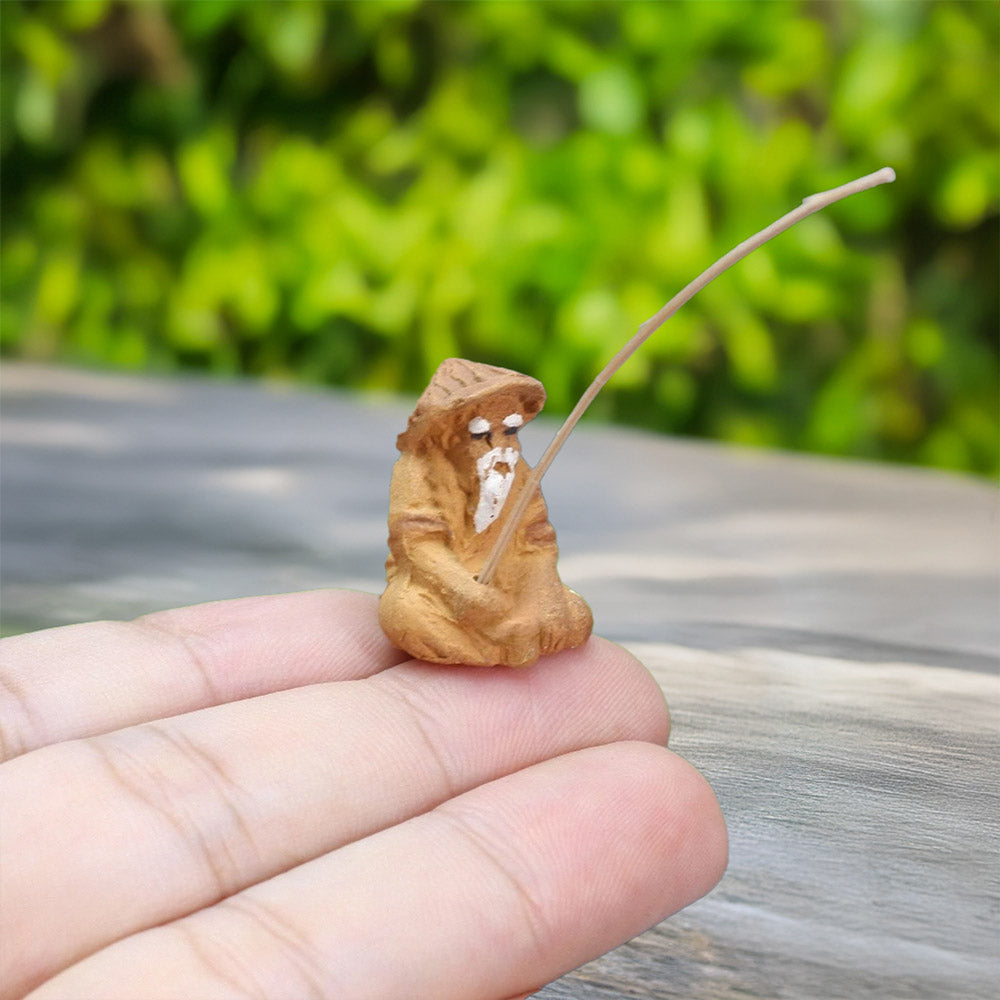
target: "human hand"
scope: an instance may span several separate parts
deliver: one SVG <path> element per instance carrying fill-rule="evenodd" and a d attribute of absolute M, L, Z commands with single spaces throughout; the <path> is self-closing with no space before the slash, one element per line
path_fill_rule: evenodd
<path fill-rule="evenodd" d="M 498 998 L 522 995 L 629 938 L 710 890 L 726 865 L 725 827 L 713 794 L 696 770 L 664 748 L 670 722 L 658 686 L 627 652 L 601 639 L 545 659 L 527 670 L 439 667 L 410 660 L 388 644 L 378 628 L 374 596 L 324 591 L 217 603 L 151 615 L 131 623 L 91 623 L 3 640 L 0 789 L 0 996 L 84 1000 L 191 997 Z"/>

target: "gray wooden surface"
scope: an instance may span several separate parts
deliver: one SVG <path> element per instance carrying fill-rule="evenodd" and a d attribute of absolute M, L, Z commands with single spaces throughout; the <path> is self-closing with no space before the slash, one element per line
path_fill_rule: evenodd
<path fill-rule="evenodd" d="M 778 998 L 993 999 L 1000 974 L 1000 849 L 997 772 L 1000 744 L 998 499 L 988 484 L 930 472 L 731 449 L 585 425 L 547 475 L 545 492 L 560 539 L 563 578 L 592 603 L 598 631 L 629 646 L 647 663 L 667 692 L 674 718 L 673 746 L 710 777 L 731 828 L 731 867 L 717 890 L 679 915 L 541 991 L 541 998 Z M 2 372 L 3 626 L 9 631 L 100 617 L 119 617 L 201 600 L 331 585 L 379 591 L 385 550 L 387 483 L 409 402 L 248 384 L 125 377 L 10 364 Z M 524 434 L 528 459 L 539 455 L 553 428 L 540 420 Z"/>

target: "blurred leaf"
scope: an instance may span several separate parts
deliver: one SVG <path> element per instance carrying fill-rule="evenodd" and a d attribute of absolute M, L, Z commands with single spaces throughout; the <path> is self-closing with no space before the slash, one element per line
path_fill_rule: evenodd
<path fill-rule="evenodd" d="M 609 288 L 595 288 L 583 292 L 577 297 L 564 305 L 556 328 L 579 348 L 606 348 L 610 356 L 618 346 L 609 342 L 610 336 L 620 336 L 622 331 L 627 329 L 625 317 L 622 312 L 619 301 Z"/>
<path fill-rule="evenodd" d="M 178 171 L 186 192 L 192 204 L 202 213 L 209 216 L 217 214 L 224 209 L 228 202 L 231 188 L 229 178 L 234 156 L 232 136 L 220 129 L 188 141 L 180 148 L 178 156 Z"/>
<path fill-rule="evenodd" d="M 954 165 L 944 178 L 934 200 L 937 211 L 943 222 L 952 228 L 965 228 L 978 224 L 990 210 L 995 215 L 1000 192 L 1000 161 L 996 155 L 983 154 L 979 156 L 963 158 Z"/>
<path fill-rule="evenodd" d="M 304 73 L 317 55 L 323 34 L 323 11 L 321 5 L 303 0 L 286 0 L 281 4 L 273 5 L 269 13 L 264 38 L 269 52 L 277 65 L 288 74 L 299 75 Z"/>
<path fill-rule="evenodd" d="M 43 144 L 52 139 L 55 131 L 57 95 L 52 85 L 46 82 L 39 73 L 31 72 L 26 75 L 18 89 L 15 107 L 15 118 L 20 132 L 30 143 Z"/>
<path fill-rule="evenodd" d="M 780 97 L 817 86 L 829 72 L 829 53 L 823 24 L 810 18 L 792 16 L 778 22 L 773 33 L 772 47 L 765 59 L 751 64 L 746 71 L 746 81 L 750 87 L 769 97 Z"/>
<path fill-rule="evenodd" d="M 38 284 L 36 303 L 37 318 L 47 325 L 58 326 L 65 322 L 76 304 L 79 290 L 80 264 L 79 255 L 66 247 L 49 255 L 43 262 Z"/>
<path fill-rule="evenodd" d="M 654 335 L 603 393 L 593 413 L 666 431 L 991 472 L 998 470 L 998 202 L 1000 198 L 1000 24 L 994 4 L 967 2 L 817 4 L 633 0 L 629 3 L 445 3 L 417 0 L 341 3 L 177 0 L 167 3 L 3 0 L 0 4 L 0 344 L 5 354 L 120 365 L 263 374 L 416 392 L 443 356 L 458 354 L 527 370 L 546 381 L 550 413 L 565 411 L 628 335 L 715 258 L 813 193 L 891 163 L 899 179 L 813 216 L 719 278 Z"/>
<path fill-rule="evenodd" d="M 641 122 L 644 111 L 644 99 L 640 82 L 625 66 L 614 65 L 589 74 L 581 81 L 579 94 L 580 114 L 585 123 L 596 130 L 616 134 L 626 134 L 635 130 Z"/>
<path fill-rule="evenodd" d="M 345 259 L 325 269 L 311 273 L 292 304 L 292 315 L 297 324 L 308 330 L 318 330 L 332 315 L 343 314 L 362 318 L 370 306 L 369 290 L 361 274 Z"/>
<path fill-rule="evenodd" d="M 772 389 L 776 384 L 778 374 L 776 360 L 771 338 L 767 327 L 756 315 L 734 302 L 726 313 L 723 323 L 724 344 L 732 367 L 734 380 L 742 388 L 760 393 Z"/>
<path fill-rule="evenodd" d="M 892 37 L 882 32 L 873 32 L 858 41 L 846 57 L 839 83 L 834 95 L 833 112 L 839 128 L 846 137 L 865 138 L 881 126 L 884 120 L 890 117 L 892 108 L 903 96 L 911 85 L 917 67 L 912 55 Z"/>
<path fill-rule="evenodd" d="M 707 259 L 710 243 L 708 209 L 702 183 L 694 174 L 686 170 L 674 170 L 669 176 L 661 210 L 652 216 L 645 228 L 647 239 L 646 253 L 650 262 L 662 269 L 665 274 L 679 281 L 691 279 L 712 262 Z"/>
<path fill-rule="evenodd" d="M 42 21 L 34 19 L 24 19 L 15 28 L 15 44 L 24 55 L 40 79 L 51 89 L 57 87 L 71 66 L 73 59 L 72 52 L 55 31 Z"/>
<path fill-rule="evenodd" d="M 62 0 L 59 11 L 62 24 L 74 31 L 86 31 L 98 24 L 105 18 L 111 0 Z"/>
<path fill-rule="evenodd" d="M 918 368 L 933 369 L 942 359 L 944 352 L 944 340 L 940 326 L 932 320 L 924 318 L 915 318 L 910 323 L 906 332 L 907 353 L 912 361 Z"/>
<path fill-rule="evenodd" d="M 659 404 L 678 421 L 683 420 L 689 415 L 697 399 L 697 386 L 691 374 L 679 368 L 671 368 L 661 372 L 655 384 L 656 398 Z"/>

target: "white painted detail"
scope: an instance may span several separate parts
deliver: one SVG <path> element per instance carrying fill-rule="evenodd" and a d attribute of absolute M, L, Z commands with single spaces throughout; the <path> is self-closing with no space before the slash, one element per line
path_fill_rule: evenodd
<path fill-rule="evenodd" d="M 502 510 L 514 479 L 515 467 L 519 458 L 519 450 L 511 447 L 495 447 L 477 460 L 476 467 L 480 485 L 479 501 L 474 517 L 474 525 L 477 533 L 484 531 L 494 522 Z M 501 470 L 496 466 L 506 464 L 506 470 Z"/>
<path fill-rule="evenodd" d="M 468 428 L 471 434 L 481 434 L 489 432 L 490 428 L 489 422 L 484 417 L 478 416 L 469 421 Z"/>
<path fill-rule="evenodd" d="M 503 419 L 503 425 L 509 428 L 522 426 L 524 421 L 522 415 L 518 413 L 512 413 Z"/>

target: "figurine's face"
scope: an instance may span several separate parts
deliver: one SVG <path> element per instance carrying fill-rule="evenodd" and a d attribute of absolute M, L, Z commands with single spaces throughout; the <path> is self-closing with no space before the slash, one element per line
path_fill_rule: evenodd
<path fill-rule="evenodd" d="M 468 477 L 474 493 L 478 493 L 478 502 L 472 517 L 477 533 L 486 530 L 500 514 L 513 483 L 516 468 L 520 455 L 518 431 L 524 422 L 520 401 L 514 396 L 500 394 L 478 404 L 463 415 L 465 426 L 459 429 L 459 438 L 450 453 L 451 459 L 464 477 Z"/>
<path fill-rule="evenodd" d="M 461 442 L 458 447 L 474 462 L 497 447 L 512 448 L 519 453 L 520 447 L 517 436 L 518 431 L 525 421 L 520 408 L 521 404 L 516 396 L 503 394 L 491 397 L 467 409 L 463 417 L 465 425 L 460 431 Z"/>

